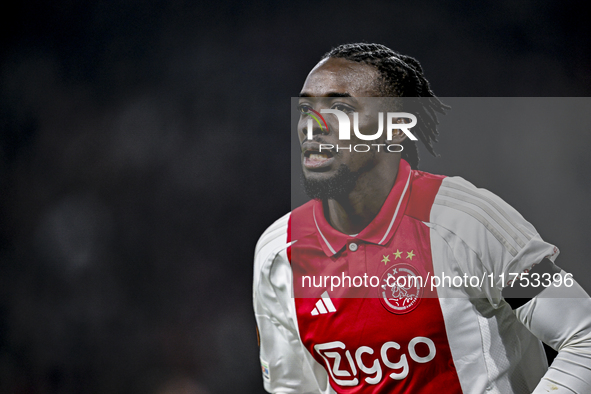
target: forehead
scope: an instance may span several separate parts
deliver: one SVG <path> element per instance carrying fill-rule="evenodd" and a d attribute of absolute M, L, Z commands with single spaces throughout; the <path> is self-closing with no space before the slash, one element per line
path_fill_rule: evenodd
<path fill-rule="evenodd" d="M 379 87 L 379 79 L 380 75 L 376 68 L 370 65 L 356 62 L 340 58 L 329 58 L 321 61 L 314 67 L 305 80 L 300 96 L 319 97 L 327 97 L 346 94 L 355 97 L 375 97 L 380 96 Z"/>

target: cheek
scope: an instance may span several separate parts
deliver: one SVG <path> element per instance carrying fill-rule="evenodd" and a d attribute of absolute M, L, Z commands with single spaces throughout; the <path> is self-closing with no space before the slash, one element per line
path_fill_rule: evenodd
<path fill-rule="evenodd" d="M 304 140 L 306 132 L 307 132 L 307 121 L 303 119 L 301 116 L 298 122 L 296 131 L 298 139 L 300 143 Z"/>
<path fill-rule="evenodd" d="M 305 129 L 304 131 L 300 130 L 297 131 L 297 136 L 300 144 L 302 144 L 306 137 Z"/>
<path fill-rule="evenodd" d="M 351 171 L 356 171 L 367 166 L 371 163 L 375 161 L 376 153 L 374 149 L 369 150 L 371 151 L 365 152 L 354 152 L 350 154 L 349 162 L 350 164 L 349 166 Z M 371 147 L 371 141 L 364 141 L 360 143 Z"/>
<path fill-rule="evenodd" d="M 324 114 L 323 116 L 329 131 L 327 135 L 334 136 L 334 138 L 338 138 L 339 134 L 339 123 L 335 116 L 333 115 L 328 114 Z M 352 126 L 352 119 L 350 119 L 350 123 Z M 321 121 L 324 126 L 324 123 L 321 119 Z M 351 134 L 352 132 L 352 127 L 351 129 Z M 345 142 L 349 142 L 347 141 L 342 141 Z"/>
<path fill-rule="evenodd" d="M 377 114 L 369 116 L 371 115 L 360 116 L 358 125 L 358 129 L 361 134 L 368 136 L 375 135 L 381 128 L 381 135 L 377 139 L 373 140 L 361 140 L 357 137 L 353 131 L 353 120 L 351 120 L 352 127 L 351 134 L 351 139 L 358 143 L 370 144 L 375 143 L 382 143 L 386 140 L 385 121 L 380 125 L 378 114 Z"/>

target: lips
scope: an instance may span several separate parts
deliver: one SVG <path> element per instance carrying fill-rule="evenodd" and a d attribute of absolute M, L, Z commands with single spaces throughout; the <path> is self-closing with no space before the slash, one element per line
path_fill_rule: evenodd
<path fill-rule="evenodd" d="M 316 143 L 306 143 L 302 146 L 303 152 L 303 164 L 305 168 L 312 169 L 319 169 L 324 168 L 330 166 L 334 159 L 334 154 L 331 149 L 322 148 L 322 152 L 320 149 L 320 144 Z"/>

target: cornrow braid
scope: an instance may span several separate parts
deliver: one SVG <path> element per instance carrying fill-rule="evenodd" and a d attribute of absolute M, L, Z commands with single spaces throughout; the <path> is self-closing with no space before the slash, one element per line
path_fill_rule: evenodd
<path fill-rule="evenodd" d="M 413 127 L 413 132 L 422 142 L 427 149 L 433 156 L 437 157 L 432 144 L 437 141 L 438 131 L 437 127 L 439 123 L 437 117 L 437 113 L 444 114 L 450 107 L 442 103 L 434 94 L 427 79 L 423 76 L 423 70 L 419 62 L 415 59 L 398 53 L 381 44 L 354 43 L 341 45 L 333 49 L 324 55 L 321 59 L 332 58 L 341 58 L 374 66 L 381 75 L 380 88 L 382 95 L 386 97 L 406 97 L 403 103 L 405 111 L 415 114 L 417 118 L 417 126 Z M 407 138 L 403 143 L 402 157 L 410 164 L 413 169 L 417 169 L 419 162 L 418 148 L 415 142 Z"/>

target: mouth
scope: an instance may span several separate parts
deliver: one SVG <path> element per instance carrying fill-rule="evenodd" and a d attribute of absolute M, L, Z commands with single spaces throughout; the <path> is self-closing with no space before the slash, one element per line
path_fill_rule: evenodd
<path fill-rule="evenodd" d="M 334 154 L 329 150 L 322 149 L 322 153 L 321 151 L 312 149 L 308 149 L 303 152 L 303 164 L 305 168 L 310 169 L 319 169 L 327 167 L 334 161 Z"/>

